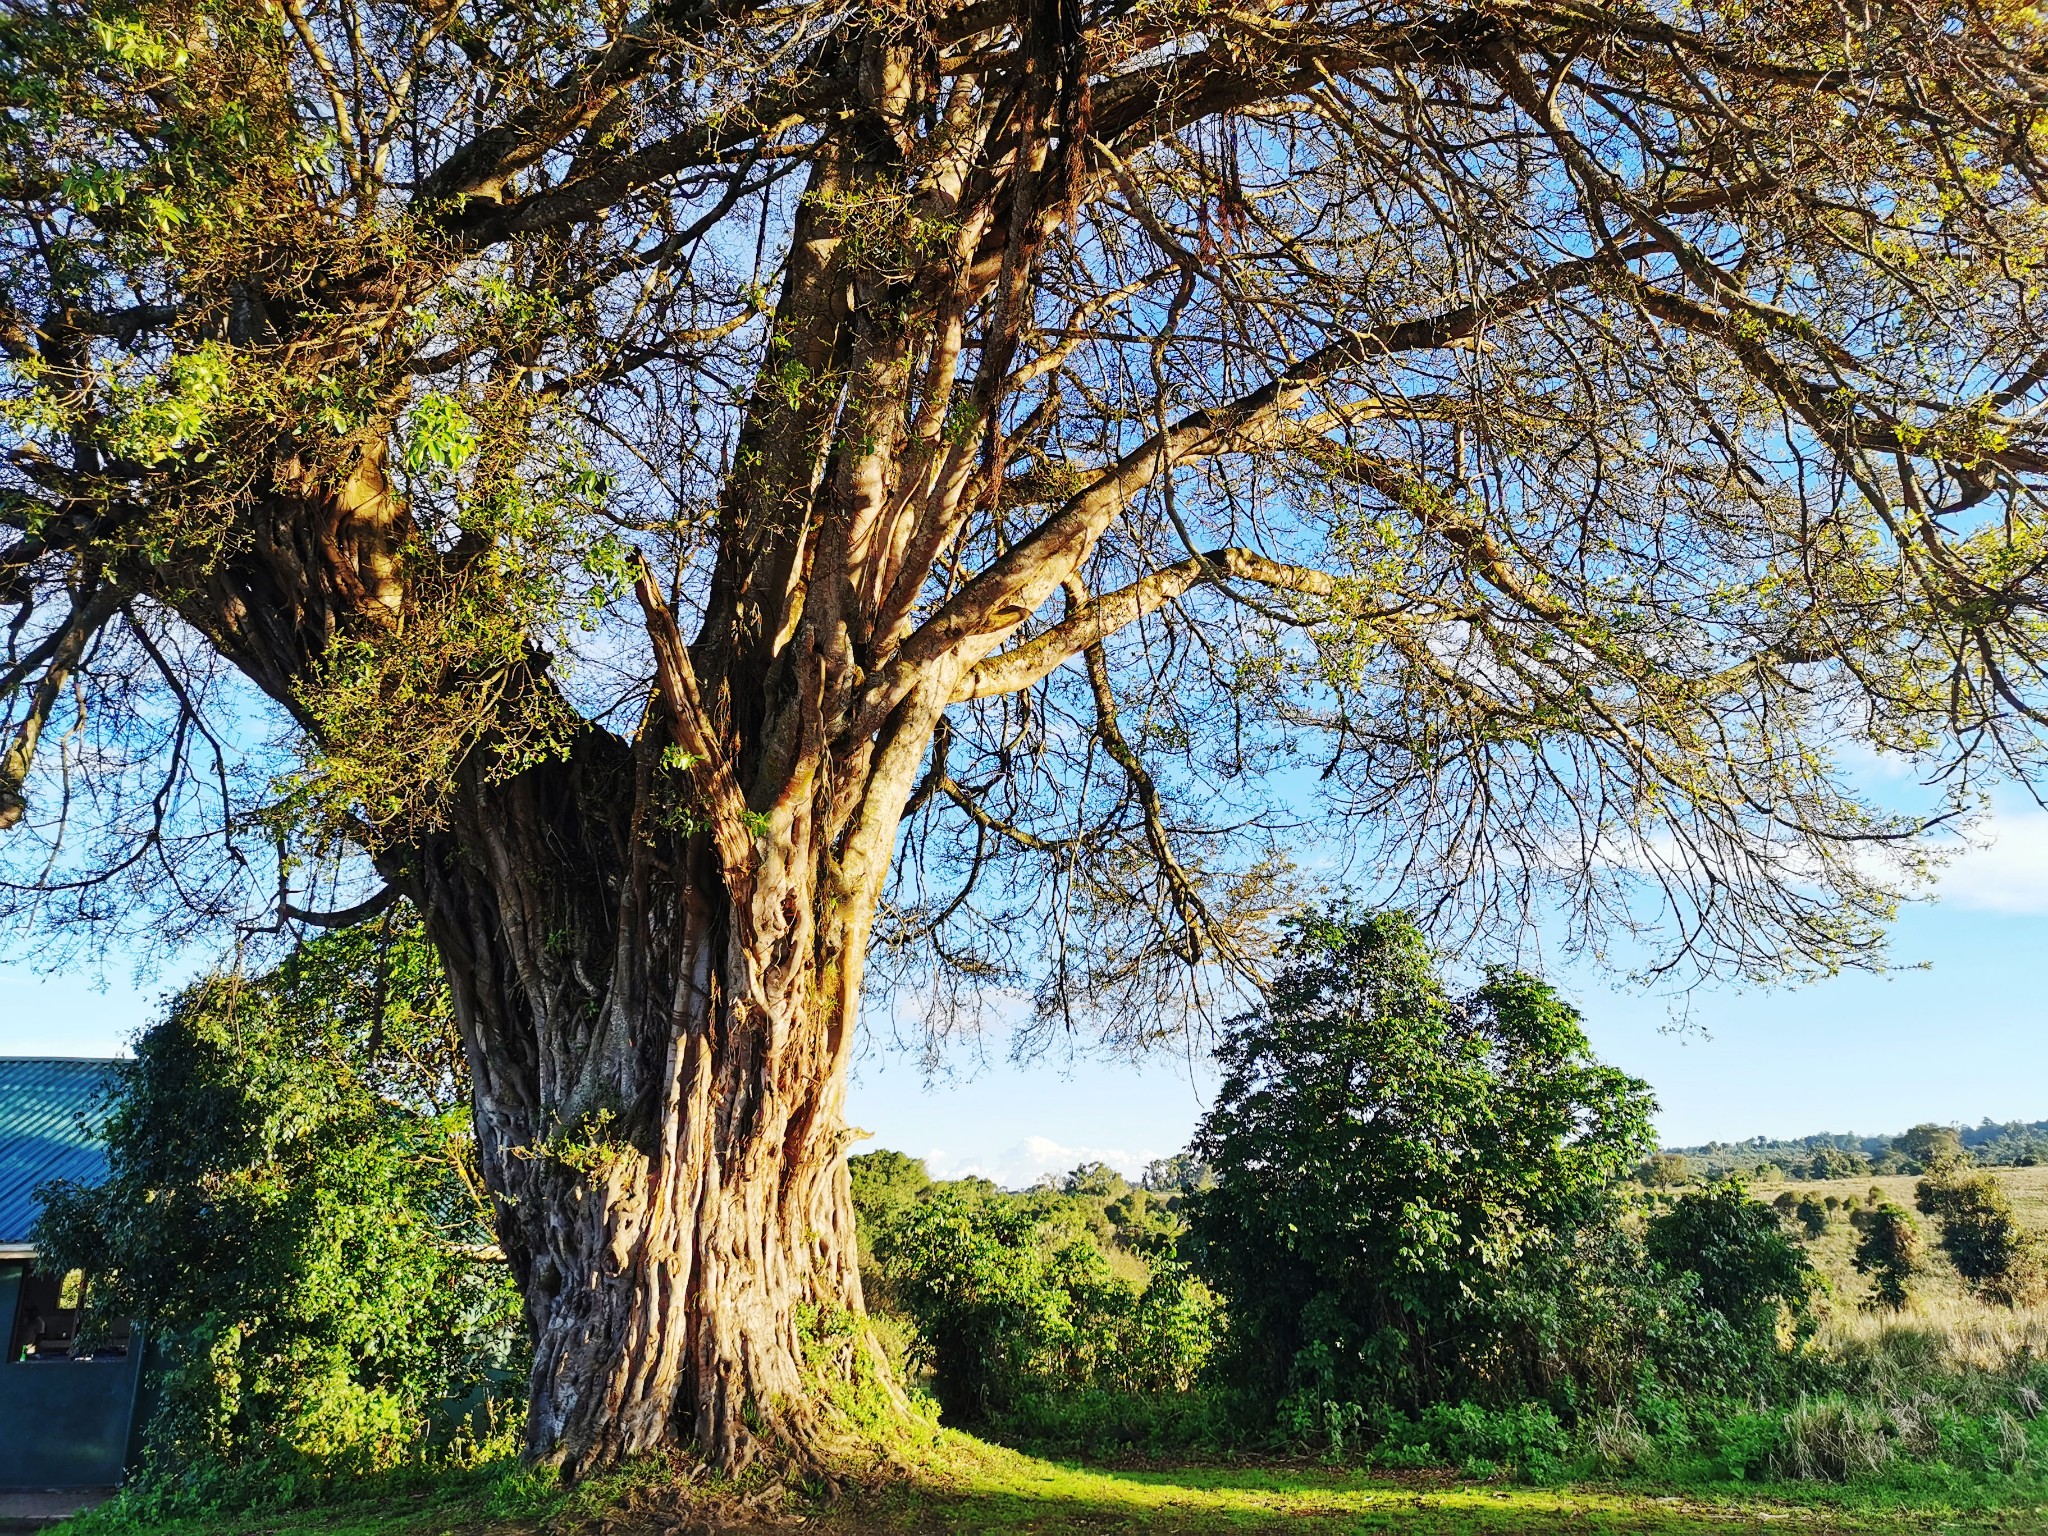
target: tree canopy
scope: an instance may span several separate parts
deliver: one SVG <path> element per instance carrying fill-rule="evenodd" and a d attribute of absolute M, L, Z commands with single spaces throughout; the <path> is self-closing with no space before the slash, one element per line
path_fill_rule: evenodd
<path fill-rule="evenodd" d="M 1549 890 L 1592 920 L 1641 917 L 1641 883 L 1679 904 L 1678 950 L 1757 971 L 1861 953 L 1886 905 L 1879 871 L 1845 852 L 1908 830 L 1847 792 L 1830 740 L 1857 737 L 1955 774 L 2032 766 L 2039 718 L 2042 40 L 2031 9 L 1995 4 L 1389 10 L 1368 5 L 819 7 L 103 4 L 72 1 L 5 18 L 6 432 L 8 799 L 17 910 L 112 921 L 111 874 L 142 904 L 279 915 L 264 853 L 281 796 L 209 648 L 280 706 L 318 849 L 403 847 L 475 751 L 506 773 L 591 729 L 636 730 L 654 665 L 628 592 L 636 551 L 698 620 L 707 709 L 723 718 L 718 658 L 815 628 L 836 731 L 872 734 L 912 690 L 946 713 L 916 794 L 883 934 L 983 978 L 1086 962 L 1112 988 L 1154 958 L 1243 956 L 1294 819 L 1273 786 L 1315 785 L 1388 873 L 1485 908 Z M 275 521 L 276 496 L 326 488 L 329 528 Z M 257 845 L 206 861 L 206 833 Z"/>
<path fill-rule="evenodd" d="M 1269 1006 L 1233 1025 L 1218 1053 L 1224 1079 L 1191 1147 L 1217 1181 L 1195 1201 L 1192 1235 L 1202 1266 L 1231 1302 L 1233 1339 L 1247 1373 L 1274 1395 L 1297 1391 L 1320 1401 L 1427 1400 L 1450 1384 L 1530 1391 L 1523 1340 L 1536 1294 L 1597 1284 L 1591 1267 L 1558 1262 L 1585 1232 L 1615 1225 L 1619 1208 L 1608 1191 L 1654 1147 L 1648 1086 L 1594 1059 L 1573 1008 L 1533 977 L 1500 973 L 1466 998 L 1452 993 L 1413 922 L 1400 915 L 1337 912 L 1302 921 Z"/>

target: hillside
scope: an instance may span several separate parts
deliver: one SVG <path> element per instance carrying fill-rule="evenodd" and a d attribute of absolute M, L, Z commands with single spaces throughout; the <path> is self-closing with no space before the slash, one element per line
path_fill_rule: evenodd
<path fill-rule="evenodd" d="M 1761 1179 L 1750 1186 L 1753 1196 L 1770 1204 L 1784 1191 L 1840 1199 L 1852 1196 L 1867 1205 L 1870 1189 L 1881 1190 L 1883 1199 L 1913 1210 L 1916 1174 L 1827 1180 Z M 1855 1273 L 1851 1260 L 1857 1233 L 1845 1216 L 1834 1220 L 1824 1234 L 1802 1242 L 1809 1259 L 1829 1280 L 1838 1299 L 1851 1311 L 1871 1289 L 1869 1280 Z M 1913 1281 L 1919 1312 L 1930 1316 L 1952 1308 L 1956 1316 L 1987 1320 L 2002 1315 L 2002 1309 L 1986 1309 L 1973 1298 L 1954 1268 L 1931 1251 L 1925 1271 Z M 1989 1169 L 2005 1189 L 2021 1222 L 2032 1232 L 2048 1231 L 2048 1165 Z M 1935 1228 L 1924 1216 L 1918 1220 L 1931 1241 Z"/>

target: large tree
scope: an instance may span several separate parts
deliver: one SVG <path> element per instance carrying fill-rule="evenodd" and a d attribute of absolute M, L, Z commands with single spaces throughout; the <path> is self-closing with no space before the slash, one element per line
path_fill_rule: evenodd
<path fill-rule="evenodd" d="M 871 949 L 941 1018 L 969 983 L 1040 986 L 1043 1018 L 1137 1044 L 1258 970 L 1291 839 L 1320 806 L 1372 874 L 1436 917 L 1508 920 L 1548 896 L 1582 939 L 1666 916 L 1661 961 L 1771 975 L 1867 957 L 1922 822 L 1859 802 L 1829 741 L 1852 740 L 1944 776 L 1931 816 L 2034 759 L 2044 704 L 2042 182 L 2048 67 L 2038 12 L 2009 0 L 1450 5 L 1184 0 L 906 0 L 899 4 L 443 0 L 8 0 L 0 13 L 7 650 L 0 792 L 17 934 L 341 919 L 389 898 L 363 883 L 315 905 L 304 879 L 376 879 L 416 900 L 447 966 L 474 1081 L 480 1157 L 535 1334 L 531 1452 L 579 1470 L 678 1436 L 721 1465 L 825 1440 L 806 1318 L 859 1305 L 841 1099 Z"/>

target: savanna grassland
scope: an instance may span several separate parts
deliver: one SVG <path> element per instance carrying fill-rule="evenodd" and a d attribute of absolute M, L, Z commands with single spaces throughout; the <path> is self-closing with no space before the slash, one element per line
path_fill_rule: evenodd
<path fill-rule="evenodd" d="M 1767 1204 L 1788 1191 L 1796 1197 L 1854 1199 L 1867 1207 L 1871 1189 L 1881 1190 L 1882 1199 L 1912 1211 L 1921 1174 L 1862 1175 L 1828 1180 L 1773 1178 L 1750 1183 L 1750 1193 Z M 1975 1301 L 1961 1277 L 1935 1253 L 1913 1287 L 1920 1314 L 1941 1317 L 1963 1329 L 2012 1326 L 2014 1315 L 2004 1309 L 1986 1309 Z M 1858 1232 L 1848 1220 L 1838 1216 L 1825 1233 L 1802 1244 L 1810 1261 L 1830 1282 L 1845 1311 L 1852 1311 L 1869 1293 L 1870 1281 L 1856 1273 L 1851 1262 Z M 1995 1178 L 2009 1197 L 2017 1215 L 2029 1231 L 2048 1231 L 2048 1165 L 2025 1167 L 1991 1167 L 1980 1170 Z"/>
<path fill-rule="evenodd" d="M 1985 1304 L 1938 1249 L 1931 1248 L 1912 1282 L 1908 1308 L 1897 1314 L 1868 1306 L 1873 1281 L 1854 1270 L 1853 1259 L 1858 1233 L 1845 1210 L 1821 1234 L 1805 1236 L 1800 1245 L 1809 1261 L 1826 1280 L 1832 1292 L 1817 1342 L 1825 1350 L 1867 1350 L 1885 1340 L 1919 1339 L 1921 1347 L 1960 1364 L 1996 1370 L 2008 1361 L 2048 1358 L 2048 1304 L 2007 1307 Z M 1856 1200 L 1863 1208 L 1872 1205 L 1871 1191 L 1880 1191 L 1881 1199 L 1912 1210 L 1921 1175 L 1880 1175 L 1827 1180 L 1771 1179 L 1752 1184 L 1751 1193 L 1768 1204 L 1787 1192 L 1797 1198 Z M 1983 1168 L 2005 1191 L 2028 1232 L 2048 1232 L 2048 1166 Z"/>

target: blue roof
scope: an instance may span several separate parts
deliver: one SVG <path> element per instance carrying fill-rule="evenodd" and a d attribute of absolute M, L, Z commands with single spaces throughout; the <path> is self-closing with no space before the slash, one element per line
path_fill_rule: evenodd
<path fill-rule="evenodd" d="M 94 1185 L 105 1178 L 108 1160 L 96 1136 L 103 1115 L 100 1091 L 111 1079 L 119 1063 L 109 1059 L 0 1057 L 0 1245 L 26 1245 L 40 1209 L 33 1192 L 43 1183 L 60 1178 Z"/>

